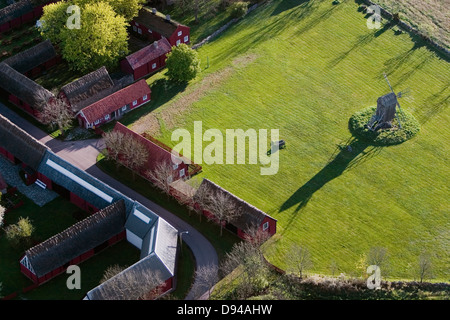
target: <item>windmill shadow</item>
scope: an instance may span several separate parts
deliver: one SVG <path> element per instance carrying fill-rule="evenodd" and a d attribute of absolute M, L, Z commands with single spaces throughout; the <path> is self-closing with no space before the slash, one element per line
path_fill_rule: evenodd
<path fill-rule="evenodd" d="M 343 144 L 338 145 L 325 167 L 316 174 L 287 199 L 282 205 L 278 212 L 282 212 L 296 206 L 296 208 L 288 224 L 295 218 L 297 213 L 303 208 L 304 208 L 315 193 L 325 185 L 345 172 L 352 169 L 371 158 L 375 156 L 381 151 L 381 147 L 371 145 L 367 142 L 352 137 Z"/>

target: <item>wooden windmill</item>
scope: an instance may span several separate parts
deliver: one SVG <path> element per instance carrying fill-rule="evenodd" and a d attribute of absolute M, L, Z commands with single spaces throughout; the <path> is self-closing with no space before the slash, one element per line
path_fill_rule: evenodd
<path fill-rule="evenodd" d="M 388 79 L 386 74 L 383 74 L 386 80 L 391 91 L 391 92 L 377 99 L 377 107 L 376 112 L 371 118 L 367 124 L 366 127 L 373 131 L 376 131 L 382 129 L 392 128 L 392 120 L 396 117 L 400 128 L 402 128 L 400 118 L 398 115 L 397 108 L 398 105 L 398 110 L 404 119 L 400 104 L 398 99 L 405 95 L 406 91 L 399 92 L 398 96 L 394 91 Z"/>

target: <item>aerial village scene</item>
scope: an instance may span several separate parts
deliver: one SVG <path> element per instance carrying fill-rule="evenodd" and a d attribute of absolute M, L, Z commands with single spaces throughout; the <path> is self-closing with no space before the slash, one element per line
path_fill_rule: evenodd
<path fill-rule="evenodd" d="M 206 317 L 215 313 L 270 314 L 273 301 L 340 300 L 448 300 L 450 296 L 450 168 L 448 163 L 450 134 L 450 21 L 445 1 L 337 0 L 0 0 L 0 300 L 151 300 L 150 305 L 164 300 L 183 301 L 183 309 L 172 310 L 172 314 L 197 314 Z M 258 301 L 267 308 L 215 309 L 188 307 L 190 301 Z"/>

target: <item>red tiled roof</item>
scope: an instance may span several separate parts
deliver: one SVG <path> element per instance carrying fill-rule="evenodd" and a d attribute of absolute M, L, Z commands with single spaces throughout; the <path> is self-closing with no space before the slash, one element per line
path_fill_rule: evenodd
<path fill-rule="evenodd" d="M 88 122 L 88 123 L 92 123 L 96 120 L 100 119 L 105 116 L 134 101 L 146 95 L 150 97 L 151 90 L 145 80 L 143 79 L 106 97 L 85 108 L 81 111 Z"/>
<path fill-rule="evenodd" d="M 171 51 L 171 46 L 169 42 L 165 37 L 159 40 L 126 57 L 126 59 L 130 65 L 134 70 L 150 62 L 155 59 L 168 53 Z"/>

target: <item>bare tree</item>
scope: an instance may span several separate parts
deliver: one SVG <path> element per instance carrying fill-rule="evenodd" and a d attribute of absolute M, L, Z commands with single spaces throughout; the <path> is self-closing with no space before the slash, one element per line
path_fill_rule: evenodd
<path fill-rule="evenodd" d="M 104 142 L 106 147 L 103 153 L 106 159 L 110 160 L 115 161 L 116 165 L 116 171 L 118 168 L 120 163 L 119 159 L 120 155 L 124 153 L 123 149 L 125 137 L 124 133 L 117 131 L 113 130 L 105 133 L 103 135 Z"/>
<path fill-rule="evenodd" d="M 261 227 L 254 223 L 252 223 L 245 231 L 245 233 L 244 240 L 251 243 L 256 246 L 261 246 L 270 236 L 268 232 L 263 230 L 262 229 Z"/>
<path fill-rule="evenodd" d="M 135 179 L 135 174 L 141 170 L 146 162 L 148 161 L 149 153 L 145 145 L 136 139 L 130 134 L 126 134 L 125 136 L 123 148 L 123 160 L 128 168 L 132 170 L 133 180 Z"/>
<path fill-rule="evenodd" d="M 153 170 L 148 170 L 147 175 L 158 188 L 164 193 L 169 196 L 171 189 L 171 184 L 174 180 L 175 176 L 175 172 L 172 165 L 170 161 L 162 161 L 158 163 Z"/>
<path fill-rule="evenodd" d="M 196 181 L 198 182 L 194 182 L 194 188 L 196 189 L 195 194 L 193 199 L 194 201 L 194 208 L 195 212 L 199 215 L 200 222 L 201 222 L 203 214 L 203 210 L 209 207 L 209 200 L 211 196 L 211 192 L 210 188 L 206 186 L 206 185 L 201 188 L 200 187 L 200 182 Z"/>
<path fill-rule="evenodd" d="M 290 256 L 289 260 L 291 264 L 291 269 L 299 274 L 299 277 L 302 278 L 306 270 L 312 268 L 313 264 L 311 259 L 311 255 L 307 247 L 300 245 L 297 244 L 293 245 L 289 251 L 289 256 Z"/>
<path fill-rule="evenodd" d="M 114 160 L 116 163 L 116 168 L 117 170 L 120 163 L 121 163 L 132 171 L 133 179 L 135 179 L 135 173 L 140 171 L 148 159 L 149 153 L 145 146 L 131 135 L 116 131 L 112 131 L 104 134 L 103 136 L 106 147 L 104 151 L 105 157 L 109 160 Z"/>
<path fill-rule="evenodd" d="M 431 256 L 429 253 L 423 253 L 419 256 L 418 261 L 417 270 L 417 274 L 421 283 L 426 279 L 429 279 L 433 277 L 432 267 Z"/>
<path fill-rule="evenodd" d="M 66 101 L 60 98 L 55 98 L 49 99 L 42 94 L 38 94 L 38 104 L 41 110 L 39 114 L 38 118 L 43 124 L 50 125 L 52 128 L 57 127 L 60 131 L 63 136 L 65 132 L 65 128 L 74 120 L 74 115 L 71 109 L 66 102 Z"/>
<path fill-rule="evenodd" d="M 102 277 L 100 281 L 100 285 L 101 284 L 112 278 L 121 272 L 126 268 L 124 267 L 122 267 L 116 264 L 108 267 L 104 272 Z"/>
<path fill-rule="evenodd" d="M 118 300 L 136 300 L 140 299 L 147 300 L 153 300 L 159 297 L 162 293 L 162 286 L 164 282 L 162 279 L 160 271 L 146 269 L 146 270 L 139 271 L 132 269 L 122 271 L 120 267 L 116 265 L 107 269 L 104 274 L 102 279 L 104 285 L 102 289 L 106 292 L 111 299 Z"/>
<path fill-rule="evenodd" d="M 373 265 L 375 265 L 379 267 L 382 275 L 385 276 L 389 275 L 390 270 L 389 261 L 389 257 L 387 249 L 383 247 L 372 247 L 369 252 L 366 259 L 367 259 L 367 264 L 368 266 Z"/>
<path fill-rule="evenodd" d="M 208 299 L 210 297 L 213 286 L 217 283 L 219 279 L 218 272 L 218 266 L 214 264 L 209 264 L 201 266 L 196 270 L 195 275 L 195 281 L 193 289 L 195 296 L 199 296 L 207 291 L 208 295 Z"/>
<path fill-rule="evenodd" d="M 229 223 L 231 222 L 242 214 L 240 207 L 236 206 L 235 202 L 232 200 L 231 196 L 223 192 L 217 191 L 209 194 L 209 197 L 207 206 L 207 210 L 211 212 L 218 221 L 220 226 L 220 236 L 224 235 L 223 234 L 223 223 Z"/>
<path fill-rule="evenodd" d="M 226 254 L 225 258 L 221 265 L 221 270 L 225 276 L 237 269 L 242 272 L 236 274 L 242 279 L 239 287 L 241 298 L 245 298 L 266 286 L 267 284 L 267 277 L 269 270 L 267 265 L 264 260 L 260 247 L 253 244 L 253 243 L 244 241 L 235 244 L 230 252 Z"/>

